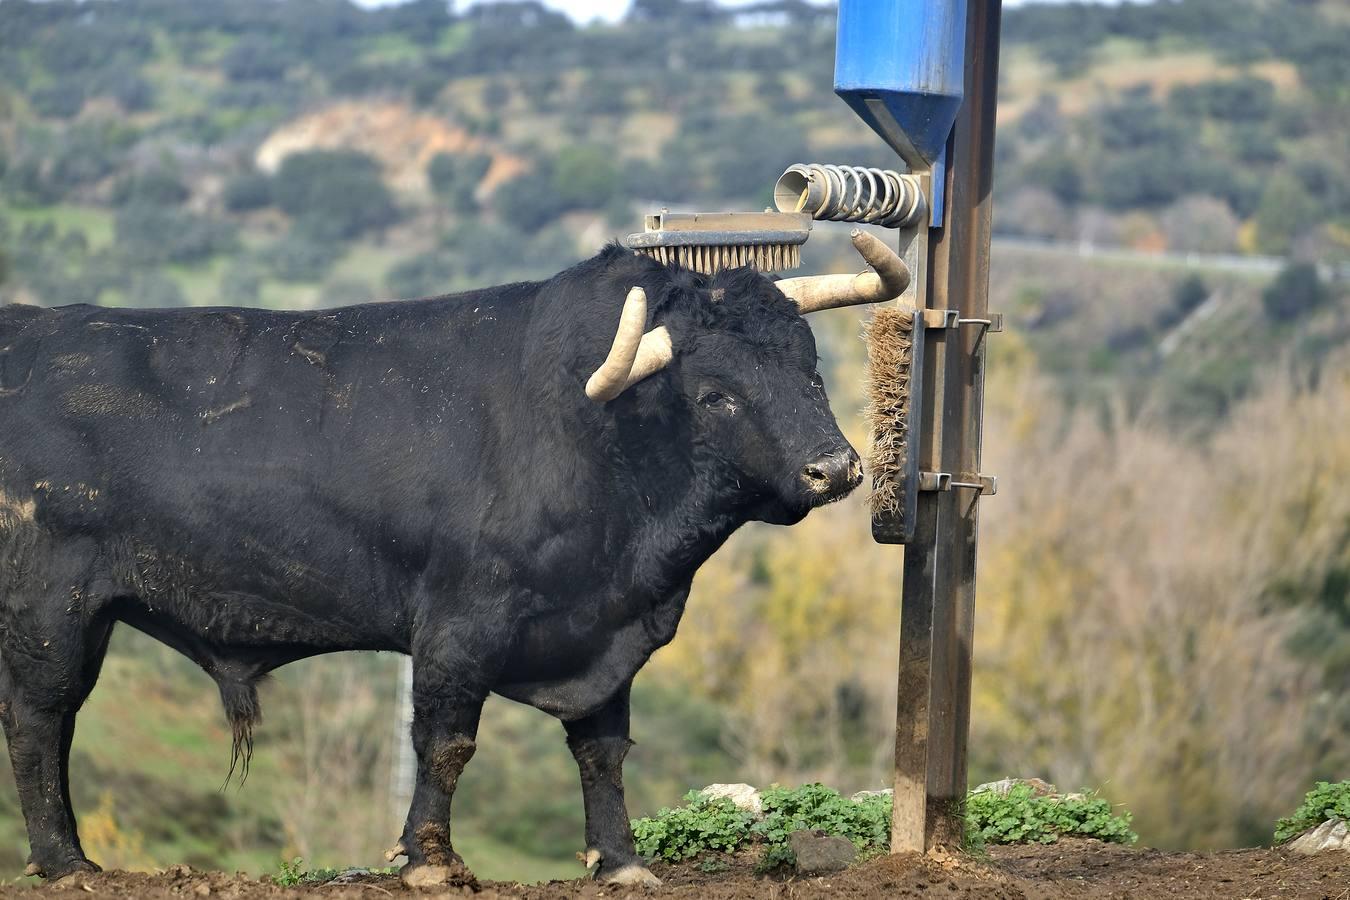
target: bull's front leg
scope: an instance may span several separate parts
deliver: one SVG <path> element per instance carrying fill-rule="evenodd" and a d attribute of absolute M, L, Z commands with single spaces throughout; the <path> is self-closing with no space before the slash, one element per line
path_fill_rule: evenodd
<path fill-rule="evenodd" d="M 587 845 L 585 860 L 587 867 L 597 865 L 596 878 L 600 881 L 623 884 L 660 885 L 660 881 L 648 870 L 644 861 L 637 855 L 625 803 L 622 776 L 622 763 L 632 743 L 629 737 L 629 697 L 631 684 L 623 686 L 600 710 L 585 718 L 564 722 L 568 745 L 579 767 L 586 821 L 585 830 Z"/>
<path fill-rule="evenodd" d="M 390 859 L 406 853 L 408 861 L 399 872 L 404 884 L 413 887 L 447 884 L 475 886 L 477 882 L 451 844 L 451 801 L 461 773 L 476 749 L 475 738 L 487 690 L 477 690 L 458 672 L 435 659 L 420 658 L 414 653 L 412 741 L 418 764 L 414 794 L 400 844 L 387 854 Z"/>

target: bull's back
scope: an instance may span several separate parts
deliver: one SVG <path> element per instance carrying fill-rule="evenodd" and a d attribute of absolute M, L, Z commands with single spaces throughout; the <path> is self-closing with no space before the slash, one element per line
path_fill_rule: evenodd
<path fill-rule="evenodd" d="M 23 511 L 0 524 L 39 526 L 43 535 L 98 544 L 101 570 L 90 575 L 128 593 L 159 594 L 160 608 L 190 602 L 189 616 L 224 633 L 256 626 L 259 608 L 271 607 L 269 640 L 285 641 L 292 633 L 340 646 L 363 627 L 354 622 L 371 596 L 400 596 L 432 550 L 431 507 L 447 504 L 470 510 L 473 498 L 445 494 L 472 488 L 437 471 L 445 452 L 473 457 L 481 440 L 481 396 L 472 374 L 427 358 L 428 330 L 444 310 L 411 304 L 403 308 L 355 307 L 324 313 L 289 313 L 236 309 L 150 311 L 71 307 L 53 310 L 9 307 L 0 312 L 0 481 L 4 505 Z"/>

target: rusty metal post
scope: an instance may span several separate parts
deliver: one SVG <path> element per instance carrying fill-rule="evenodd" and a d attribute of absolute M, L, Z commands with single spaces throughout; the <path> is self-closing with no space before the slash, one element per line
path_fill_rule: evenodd
<path fill-rule="evenodd" d="M 979 488 L 958 486 L 979 484 L 986 328 L 974 324 L 933 331 L 925 369 L 923 404 L 931 416 L 920 444 L 920 466 L 924 471 L 952 473 L 953 489 L 920 495 L 915 538 L 905 548 L 897 711 L 895 803 L 891 852 L 925 851 L 939 845 L 958 846 L 963 835 L 962 808 L 967 786 L 967 743 L 969 730 Z M 927 307 L 959 310 L 963 320 L 988 320 L 988 269 L 992 205 L 991 196 L 1001 10 L 1001 0 L 970 0 L 967 10 L 963 102 L 948 145 L 946 220 L 930 233 Z"/>

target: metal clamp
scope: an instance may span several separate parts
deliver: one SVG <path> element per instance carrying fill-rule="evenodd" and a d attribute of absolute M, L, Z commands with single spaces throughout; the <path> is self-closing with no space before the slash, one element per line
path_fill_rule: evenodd
<path fill-rule="evenodd" d="M 919 491 L 932 492 L 945 492 L 960 488 L 977 490 L 981 496 L 991 496 L 997 494 L 997 477 L 984 475 L 962 476 L 971 480 L 953 480 L 953 476 L 949 473 L 941 472 L 919 472 Z"/>

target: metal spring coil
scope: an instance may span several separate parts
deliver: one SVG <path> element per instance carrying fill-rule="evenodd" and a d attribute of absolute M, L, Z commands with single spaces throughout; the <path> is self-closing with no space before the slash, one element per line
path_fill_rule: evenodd
<path fill-rule="evenodd" d="M 927 207 L 918 179 L 912 175 L 870 167 L 817 164 L 797 164 L 788 168 L 775 184 L 774 201 L 778 211 L 807 213 L 817 220 L 844 221 L 892 227 L 902 227 L 916 223 Z"/>

